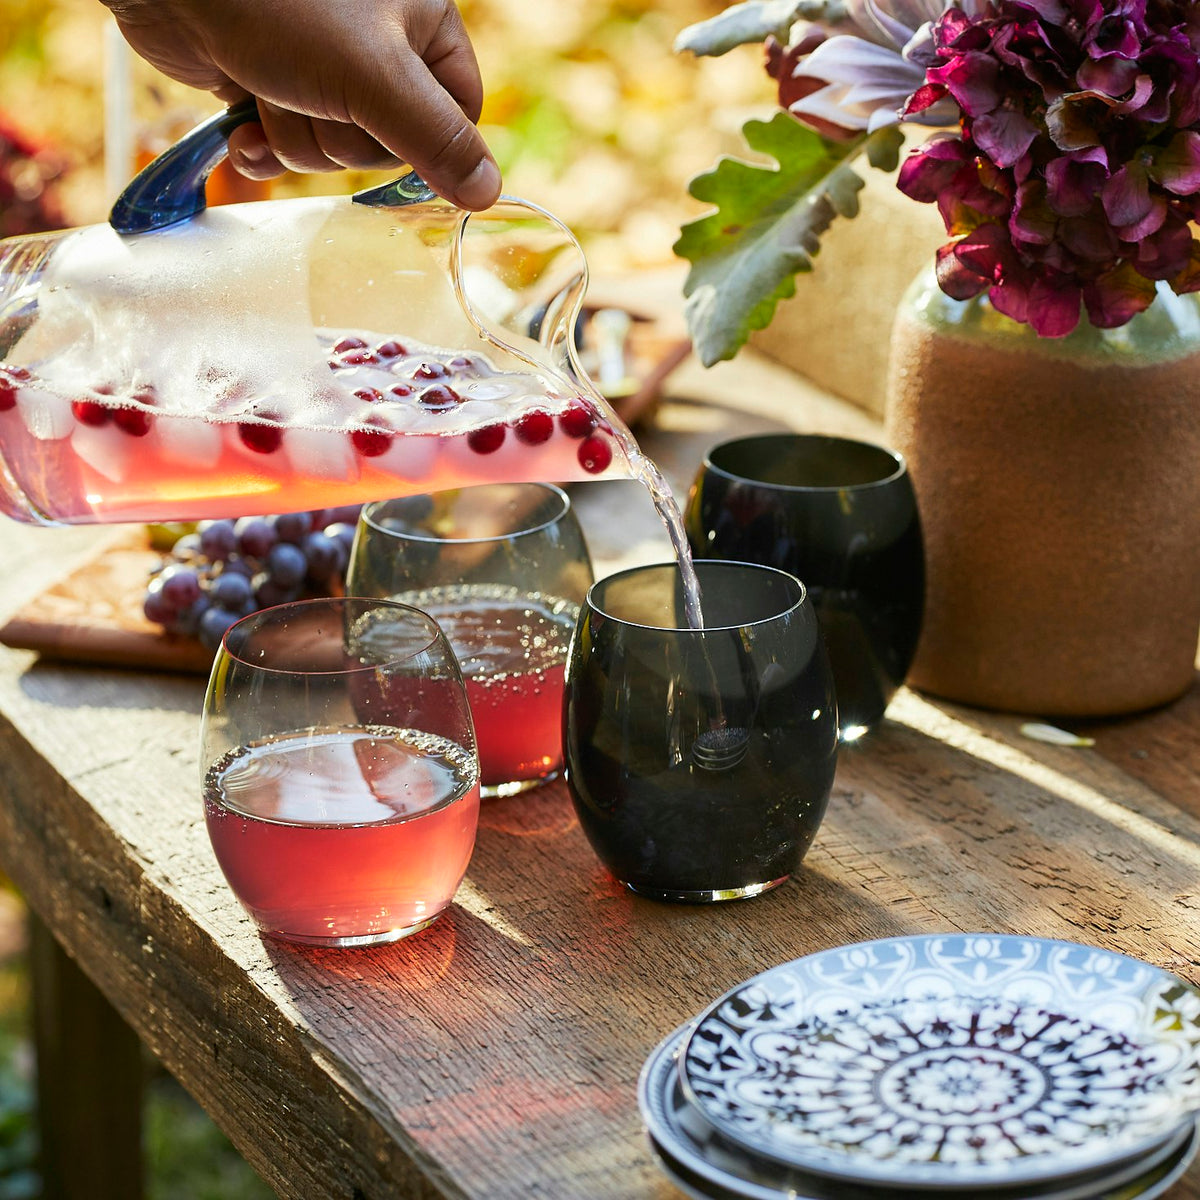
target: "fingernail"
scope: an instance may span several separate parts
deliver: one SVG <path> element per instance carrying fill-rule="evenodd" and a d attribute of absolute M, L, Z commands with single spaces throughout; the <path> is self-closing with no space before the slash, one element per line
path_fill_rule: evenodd
<path fill-rule="evenodd" d="M 497 165 L 489 158 L 485 157 L 455 190 L 454 195 L 455 202 L 461 207 L 472 210 L 481 210 L 491 205 L 498 197 L 501 186 L 501 176 Z"/>
<path fill-rule="evenodd" d="M 237 148 L 236 155 L 250 164 L 260 164 L 266 160 L 270 152 L 269 146 L 264 142 L 249 141 L 245 144 Z"/>

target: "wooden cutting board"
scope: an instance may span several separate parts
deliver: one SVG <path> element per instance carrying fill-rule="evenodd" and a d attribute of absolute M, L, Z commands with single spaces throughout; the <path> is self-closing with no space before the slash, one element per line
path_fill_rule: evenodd
<path fill-rule="evenodd" d="M 0 642 L 11 647 L 35 650 L 44 656 L 86 663 L 208 674 L 213 656 L 194 639 L 167 633 L 142 616 L 142 603 L 151 570 L 161 558 L 140 533 L 107 546 L 67 576 L 28 602 L 0 628 Z"/>

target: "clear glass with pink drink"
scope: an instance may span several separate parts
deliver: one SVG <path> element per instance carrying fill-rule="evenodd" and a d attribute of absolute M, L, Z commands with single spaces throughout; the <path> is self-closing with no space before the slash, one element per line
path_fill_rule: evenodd
<path fill-rule="evenodd" d="M 377 502 L 363 507 L 345 584 L 352 595 L 387 597 L 419 608 L 438 621 L 460 663 L 473 716 L 484 796 L 512 795 L 557 776 L 562 764 L 562 710 L 565 662 L 581 604 L 595 576 L 585 540 L 566 492 L 545 484 L 495 484 Z"/>
<path fill-rule="evenodd" d="M 425 928 L 446 909 L 465 874 L 475 841 L 480 798 L 479 771 L 470 712 L 457 662 L 434 621 L 415 609 L 386 601 L 345 598 L 304 601 L 266 609 L 241 620 L 228 631 L 214 663 L 202 720 L 201 769 L 206 824 L 215 856 L 232 890 L 261 933 L 291 941 L 328 946 L 359 946 L 393 941 Z"/>

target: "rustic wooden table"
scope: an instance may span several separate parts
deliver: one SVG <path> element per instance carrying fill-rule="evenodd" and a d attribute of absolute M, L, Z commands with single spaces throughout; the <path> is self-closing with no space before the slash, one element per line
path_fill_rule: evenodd
<path fill-rule="evenodd" d="M 198 798 L 197 729 L 203 687 L 199 679 L 58 665 L 0 649 L 0 861 L 82 974 L 46 969 L 43 1024 L 92 984 L 205 1107 L 278 1194 L 303 1200 L 402 1197 L 668 1200 L 679 1195 L 654 1166 L 641 1130 L 634 1085 L 644 1058 L 661 1037 L 731 985 L 770 965 L 845 942 L 913 932 L 985 930 L 1068 938 L 1135 955 L 1200 983 L 1200 688 L 1158 713 L 1090 725 L 1094 748 L 1057 748 L 1023 738 L 1018 717 L 985 714 L 902 691 L 878 734 L 842 756 L 827 818 L 801 872 L 783 888 L 750 902 L 708 908 L 672 907 L 632 897 L 605 876 L 584 840 L 562 783 L 485 806 L 469 875 L 448 915 L 416 939 L 372 951 L 306 951 L 259 939 L 226 888 L 208 846 Z M 874 434 L 871 421 L 749 358 L 704 375 L 685 369 L 673 390 L 707 400 L 667 403 L 648 442 L 682 494 L 705 446 L 732 433 L 781 427 Z M 119 1023 L 96 1019 L 64 1043 L 47 1033 L 42 1045 L 80 1070 L 58 1137 L 62 1195 L 131 1196 L 129 1182 L 106 1184 L 107 1161 L 130 1129 L 116 1101 L 124 1052 Z M 665 543 L 648 503 L 633 484 L 590 484 L 575 493 L 600 566 L 663 558 Z M 17 607 L 105 532 L 36 530 L 0 524 L 0 617 Z M 1172 1200 L 1200 1200 L 1200 1166 L 1169 1194 Z M 92 1148 L 65 1145 L 74 1122 Z"/>

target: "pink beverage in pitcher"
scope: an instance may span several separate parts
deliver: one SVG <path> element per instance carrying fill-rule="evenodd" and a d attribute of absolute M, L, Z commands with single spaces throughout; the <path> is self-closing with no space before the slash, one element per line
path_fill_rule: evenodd
<path fill-rule="evenodd" d="M 446 908 L 465 873 L 474 845 L 480 794 L 472 757 L 458 745 L 437 735 L 381 726 L 361 726 L 285 735 L 231 751 L 209 769 L 204 790 L 206 822 L 214 852 L 230 887 L 262 931 L 316 944 L 371 943 L 420 930 Z"/>
<path fill-rule="evenodd" d="M 622 435 L 592 401 L 547 385 L 538 374 L 497 370 L 482 354 L 460 354 L 377 333 L 321 333 L 319 349 L 327 381 L 308 379 L 305 399 L 257 393 L 215 365 L 188 379 L 169 371 L 159 378 L 144 361 L 126 370 L 123 361 L 95 362 L 90 379 L 42 379 L 36 367 L 0 362 L 0 511 L 21 520 L 136 522 L 211 518 L 311 509 L 493 481 L 578 480 L 631 474 Z"/>

